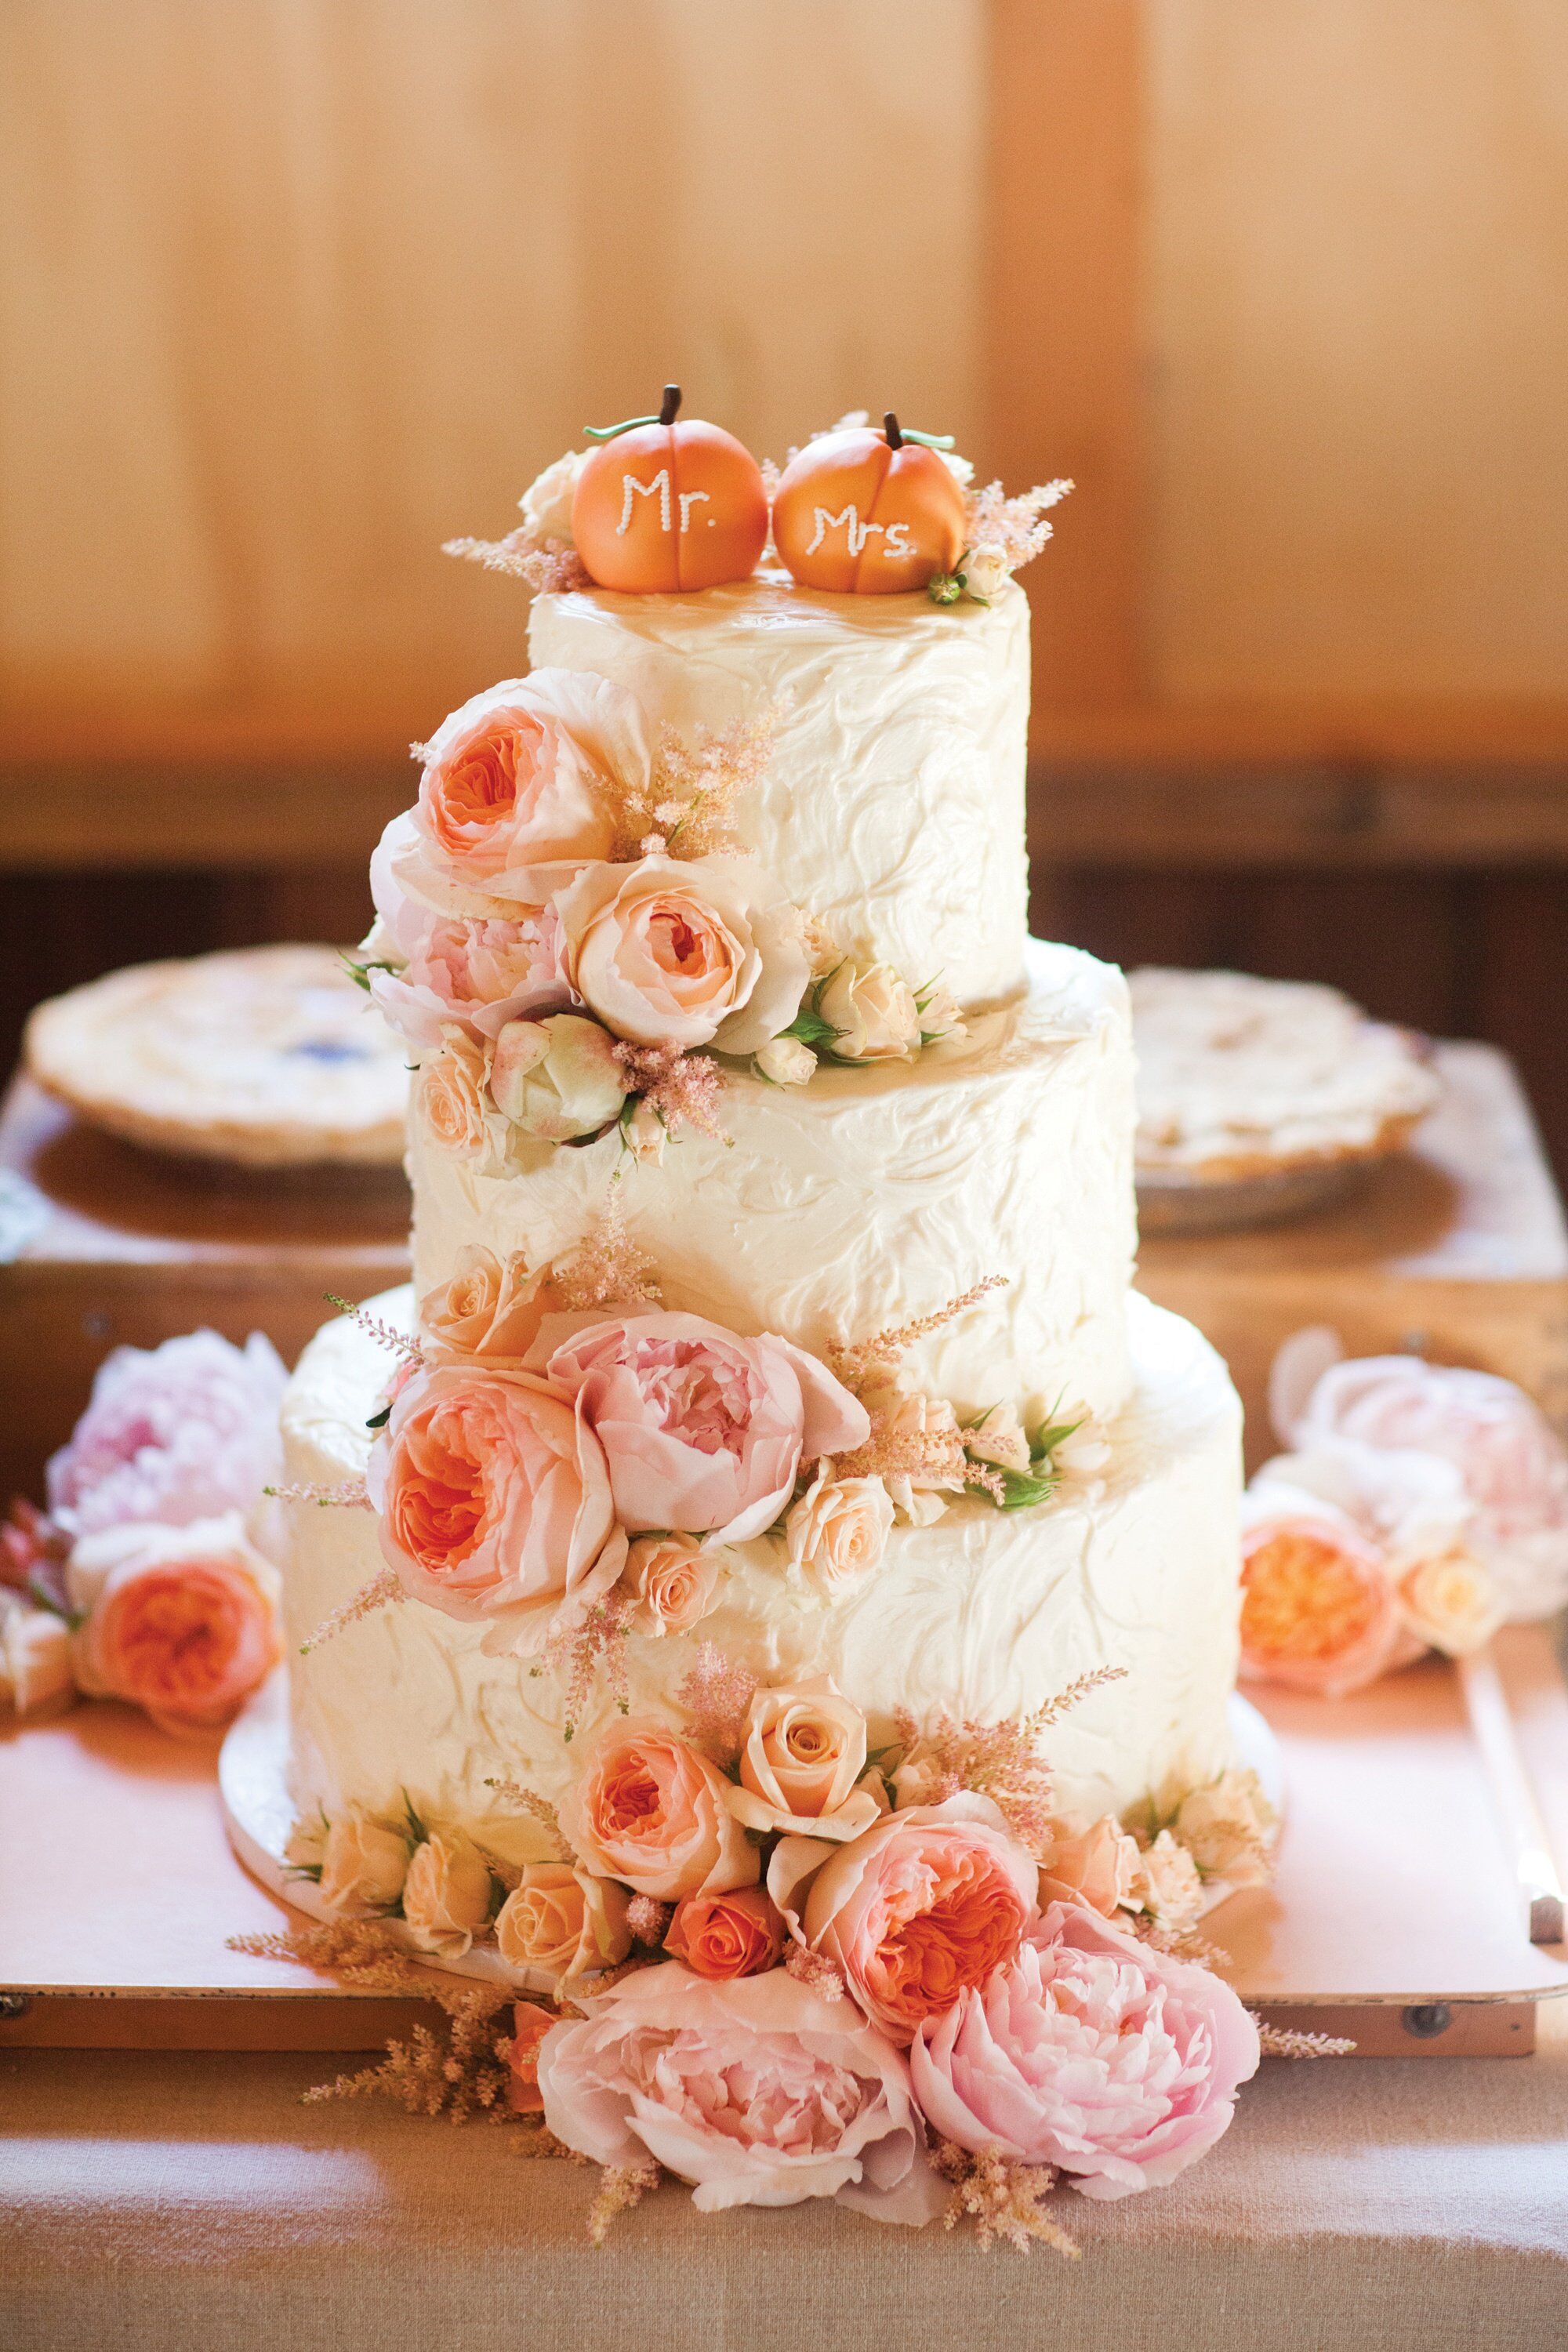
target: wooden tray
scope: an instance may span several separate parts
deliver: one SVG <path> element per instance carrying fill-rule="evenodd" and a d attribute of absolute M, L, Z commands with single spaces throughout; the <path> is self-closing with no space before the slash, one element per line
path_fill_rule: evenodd
<path fill-rule="evenodd" d="M 1260 1694 L 1281 1753 L 1288 1803 L 1276 1885 L 1236 1895 L 1210 1915 L 1204 1930 L 1231 1956 L 1227 1972 L 1242 1996 L 1275 2019 L 1353 2035 L 1362 2053 L 1526 2052 L 1532 2045 L 1535 2002 L 1568 1991 L 1568 1949 L 1531 1945 L 1521 1906 L 1512 1851 L 1454 1670 L 1432 1662 L 1340 1703 Z M 216 1780 L 217 1742 L 177 1743 L 121 1706 L 97 1702 L 0 1739 L 0 1987 L 10 1988 L 21 2012 L 0 2021 L 0 2045 L 353 2049 L 374 2046 L 417 2014 L 417 2005 L 358 1996 L 291 1964 L 237 1956 L 225 1943 L 236 1932 L 280 1927 L 300 1916 L 243 1869 L 226 1841 Z M 1568 1854 L 1568 1697 L 1544 1628 L 1512 1628 L 1497 1643 L 1498 1666 L 1518 1741 L 1557 1855 Z"/>

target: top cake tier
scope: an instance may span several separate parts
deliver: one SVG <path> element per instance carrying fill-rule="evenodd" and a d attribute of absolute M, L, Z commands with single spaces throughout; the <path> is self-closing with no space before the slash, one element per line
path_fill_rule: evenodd
<path fill-rule="evenodd" d="M 994 1004 L 1022 989 L 1026 924 L 1025 779 L 1029 679 L 1028 607 L 1023 591 L 1008 581 L 991 603 L 937 607 L 922 595 L 853 596 L 813 591 L 773 571 L 696 595 L 631 596 L 596 589 L 538 596 L 529 635 L 532 664 L 595 672 L 634 690 L 653 716 L 686 737 L 773 711 L 777 729 L 764 778 L 735 811 L 734 828 L 789 897 L 824 921 L 844 951 L 885 961 L 917 986 L 938 980 L 965 1009 Z"/>

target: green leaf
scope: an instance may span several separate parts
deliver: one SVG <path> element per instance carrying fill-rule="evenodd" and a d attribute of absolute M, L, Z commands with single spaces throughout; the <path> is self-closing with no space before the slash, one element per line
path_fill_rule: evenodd
<path fill-rule="evenodd" d="M 657 413 L 629 418 L 609 427 L 601 428 L 590 425 L 584 428 L 585 438 L 597 443 L 605 443 L 639 427 L 659 424 L 660 417 Z"/>
<path fill-rule="evenodd" d="M 900 425 L 899 430 L 900 439 L 939 451 L 952 451 L 955 446 L 955 437 L 952 435 L 931 435 Z"/>
<path fill-rule="evenodd" d="M 364 1424 L 367 1430 L 378 1431 L 385 1427 L 389 1421 L 392 1407 L 390 1402 L 376 1413 L 367 1418 Z"/>
<path fill-rule="evenodd" d="M 405 1790 L 402 1791 L 407 1832 L 414 1845 L 417 1846 L 426 1842 L 428 1835 L 427 1827 L 417 1813 Z"/>
<path fill-rule="evenodd" d="M 794 1039 L 815 1048 L 828 1046 L 843 1033 L 827 1022 L 814 1008 L 803 1007 L 792 1023 L 778 1034 Z"/>
<path fill-rule="evenodd" d="M 383 971 L 395 974 L 401 967 L 391 961 L 384 960 L 370 960 L 361 963 L 346 953 L 339 958 L 347 975 L 366 993 L 370 992 L 370 974 L 374 971 Z"/>
<path fill-rule="evenodd" d="M 1044 1475 L 1022 1474 L 989 1463 L 985 1468 L 996 1470 L 1003 1483 L 1004 1499 L 994 1507 L 1008 1512 L 1032 1508 L 1047 1500 L 1058 1484 L 1058 1475 L 1054 1470 Z"/>
<path fill-rule="evenodd" d="M 1057 1446 L 1083 1425 L 1081 1417 L 1073 1421 L 1043 1425 L 1037 1430 L 1030 1441 L 1030 1458 L 1033 1463 L 1047 1461 Z"/>

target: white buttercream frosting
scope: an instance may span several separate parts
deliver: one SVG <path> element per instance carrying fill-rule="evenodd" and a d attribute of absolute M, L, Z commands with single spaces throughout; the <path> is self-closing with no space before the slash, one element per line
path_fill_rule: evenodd
<path fill-rule="evenodd" d="M 1048 1506 L 1010 1516 L 966 1500 L 929 1528 L 896 1527 L 880 1568 L 849 1593 L 825 1601 L 787 1572 L 784 1547 L 766 1538 L 735 1548 L 717 1610 L 691 1636 L 631 1637 L 627 1658 L 631 1707 L 679 1719 L 670 1694 L 691 1667 L 698 1641 L 709 1638 L 769 1684 L 826 1672 L 869 1715 L 874 1740 L 890 1738 L 893 1710 L 997 1721 L 1019 1714 L 1097 1666 L 1123 1669 L 1042 1736 L 1065 1816 L 1084 1821 L 1160 1790 L 1179 1792 L 1214 1778 L 1231 1760 L 1226 1709 L 1237 1663 L 1239 1409 L 1222 1362 L 1191 1327 L 1135 1296 L 1130 1303 L 1135 1381 L 1127 1405 L 1109 1430 L 1110 1461 L 1095 1478 L 1070 1474 Z M 614 1705 L 602 1686 L 566 1744 L 562 1677 L 481 1654 L 482 1631 L 407 1601 L 363 1619 L 291 1664 L 294 1795 L 302 1815 L 357 1804 L 393 1817 L 407 1796 L 426 1817 L 467 1827 L 507 1860 L 540 1852 L 539 1829 L 485 1784 L 510 1778 L 556 1803 Z M 304 1353 L 283 1416 L 290 1479 L 331 1485 L 363 1473 L 370 1444 L 364 1423 L 386 1375 L 387 1356 L 351 1323 L 330 1325 Z M 294 1505 L 286 1609 L 290 1652 L 377 1573 L 382 1558 L 368 1512 Z M 407 1320 L 410 1293 L 374 1302 L 388 1318 Z"/>
<path fill-rule="evenodd" d="M 844 596 L 805 589 L 771 570 L 699 595 L 630 596 L 598 590 L 540 595 L 532 609 L 529 639 L 534 665 L 595 671 L 633 689 L 656 719 L 687 738 L 773 710 L 779 726 L 764 776 L 734 813 L 734 828 L 788 896 L 828 925 L 844 952 L 887 961 L 917 987 L 940 979 L 964 1007 L 1001 1001 L 1021 986 L 1026 919 L 1025 777 L 1029 675 L 1028 605 L 1021 588 L 1007 581 L 991 604 L 935 607 L 922 595 Z"/>
<path fill-rule="evenodd" d="M 1068 947 L 1032 950 L 1030 994 L 910 1064 L 819 1071 L 805 1089 L 738 1076 L 719 1106 L 729 1145 L 685 1130 L 657 1164 L 625 1165 L 618 1134 L 574 1150 L 519 1141 L 517 1171 L 493 1175 L 435 1143 L 416 1116 L 408 1156 L 416 1199 L 415 1273 L 421 1294 L 446 1280 L 470 1243 L 539 1264 L 573 1247 L 602 1220 L 613 1179 L 629 1234 L 650 1258 L 668 1300 L 747 1334 L 772 1329 L 816 1352 L 928 1314 L 988 1276 L 1005 1284 L 910 1349 L 904 1378 L 970 1412 L 1007 1402 L 1033 1421 L 1065 1401 L 1104 1417 L 1121 1406 L 1129 1377 L 1124 1306 L 1135 1242 L 1131 1189 L 1132 1063 L 1125 985 L 1119 971 Z"/>

